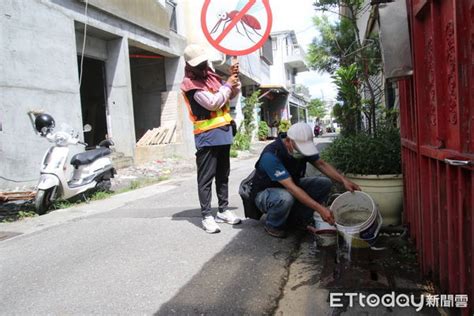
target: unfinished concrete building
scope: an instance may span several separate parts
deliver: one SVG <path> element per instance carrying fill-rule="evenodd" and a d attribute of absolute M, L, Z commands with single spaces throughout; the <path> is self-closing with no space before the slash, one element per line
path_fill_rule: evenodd
<path fill-rule="evenodd" d="M 149 130 L 166 125 L 170 131 L 183 130 L 186 126 L 179 126 L 178 93 L 183 74 L 182 53 L 186 44 L 185 38 L 179 34 L 175 1 L 165 0 L 8 0 L 0 2 L 2 42 L 0 46 L 1 66 L 0 86 L 2 97 L 0 108 L 0 155 L 2 159 L 0 166 L 0 188 L 13 188 L 20 185 L 34 184 L 39 174 L 39 167 L 43 154 L 50 145 L 47 141 L 35 134 L 27 115 L 28 110 L 42 110 L 54 116 L 57 125 L 66 123 L 81 132 L 84 124 L 92 124 L 93 132 L 82 135 L 91 148 L 107 136 L 114 140 L 116 149 L 115 160 L 118 165 L 131 164 L 140 154 L 135 143 Z M 180 137 L 169 132 L 162 142 L 180 142 Z M 78 146 L 74 151 L 84 150 Z"/>

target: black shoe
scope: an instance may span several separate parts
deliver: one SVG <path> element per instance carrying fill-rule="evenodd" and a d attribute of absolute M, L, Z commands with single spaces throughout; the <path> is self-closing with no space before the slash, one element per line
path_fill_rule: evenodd
<path fill-rule="evenodd" d="M 287 235 L 286 231 L 283 230 L 279 230 L 271 227 L 265 224 L 264 227 L 265 230 L 270 236 L 278 238 L 286 238 L 287 236 Z"/>

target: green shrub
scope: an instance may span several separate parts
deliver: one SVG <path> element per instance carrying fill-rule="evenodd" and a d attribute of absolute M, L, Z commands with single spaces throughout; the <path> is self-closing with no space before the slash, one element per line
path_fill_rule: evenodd
<path fill-rule="evenodd" d="M 258 129 L 258 136 L 259 140 L 266 140 L 268 136 L 270 130 L 269 127 L 265 121 L 260 121 Z"/>
<path fill-rule="evenodd" d="M 231 149 L 238 150 L 246 150 L 250 149 L 251 138 L 250 135 L 248 135 L 239 131 L 234 138 L 234 140 Z"/>
<path fill-rule="evenodd" d="M 243 98 L 243 104 L 242 111 L 244 116 L 243 125 L 243 132 L 248 135 L 251 135 L 255 128 L 254 122 L 255 118 L 254 110 L 262 104 L 259 101 L 260 90 L 255 90 L 250 96 Z M 240 130 L 242 128 L 239 128 L 239 132 Z"/>
<path fill-rule="evenodd" d="M 237 150 L 231 148 L 230 153 L 230 157 L 235 158 L 239 157 L 238 156 L 238 154 Z"/>
<path fill-rule="evenodd" d="M 288 120 L 281 120 L 279 125 L 278 128 L 279 132 L 287 132 L 288 130 L 291 126 L 291 122 Z"/>
<path fill-rule="evenodd" d="M 370 135 L 366 133 L 361 133 L 349 136 L 341 136 L 333 141 L 334 142 L 321 153 L 322 158 L 344 173 L 348 173 L 365 175 L 374 174 L 378 175 L 391 174 L 401 174 L 401 154 L 400 135 L 398 129 L 392 128 L 386 128 L 377 130 L 377 136 Z"/>

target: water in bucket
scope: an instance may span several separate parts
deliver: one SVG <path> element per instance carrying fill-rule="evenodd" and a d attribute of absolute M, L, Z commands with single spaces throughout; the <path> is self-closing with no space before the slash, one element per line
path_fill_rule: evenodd
<path fill-rule="evenodd" d="M 371 211 L 366 209 L 356 209 L 352 210 L 348 210 L 347 212 L 340 214 L 339 221 L 340 224 L 348 227 L 351 226 L 359 225 L 363 223 L 369 219 L 371 214 Z"/>

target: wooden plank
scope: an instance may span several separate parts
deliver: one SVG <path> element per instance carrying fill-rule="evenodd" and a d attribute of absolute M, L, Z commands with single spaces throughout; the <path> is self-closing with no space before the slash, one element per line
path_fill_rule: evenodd
<path fill-rule="evenodd" d="M 176 124 L 171 127 L 170 126 L 169 132 L 167 136 L 164 141 L 165 144 L 167 144 L 171 143 L 172 138 L 175 133 L 176 128 Z"/>
<path fill-rule="evenodd" d="M 152 130 L 148 130 L 137 143 L 137 146 L 146 146 L 164 144 L 168 144 L 176 142 L 176 133 L 177 125 L 176 121 L 172 122 L 168 122 L 161 126 L 157 128 L 153 128 Z"/>
<path fill-rule="evenodd" d="M 3 202 L 19 200 L 31 200 L 35 197 L 36 193 L 37 192 L 31 191 L 26 191 L 22 192 L 0 192 L 0 201 Z"/>
<path fill-rule="evenodd" d="M 151 145 L 156 144 L 157 141 L 160 136 L 162 131 L 162 127 L 160 127 L 156 129 L 156 132 L 148 143 L 147 145 Z"/>
<path fill-rule="evenodd" d="M 168 128 L 163 128 L 163 131 L 162 132 L 157 139 L 156 145 L 157 144 L 162 144 L 163 140 L 165 139 L 166 135 L 168 132 Z"/>
<path fill-rule="evenodd" d="M 153 133 L 150 137 L 147 142 L 147 145 L 152 145 L 157 137 L 158 137 L 161 132 L 161 127 L 157 127 L 159 128 L 154 128 Z"/>
<path fill-rule="evenodd" d="M 146 134 L 140 139 L 139 144 L 142 146 L 146 146 L 151 138 L 152 138 L 156 131 L 155 127 L 154 129 L 148 130 Z"/>
<path fill-rule="evenodd" d="M 147 130 L 147 131 L 140 139 L 137 143 L 137 146 L 142 146 L 146 143 L 145 141 L 149 136 L 152 132 L 152 130 Z"/>

